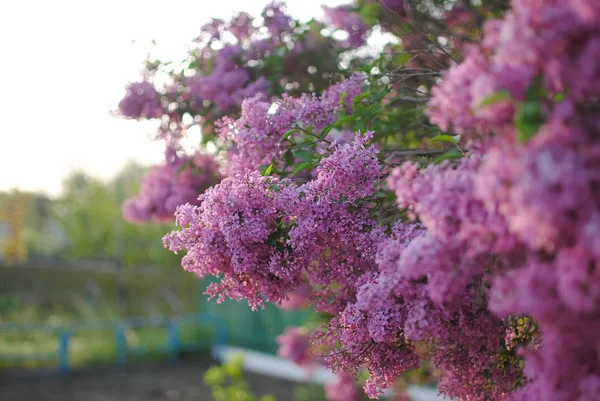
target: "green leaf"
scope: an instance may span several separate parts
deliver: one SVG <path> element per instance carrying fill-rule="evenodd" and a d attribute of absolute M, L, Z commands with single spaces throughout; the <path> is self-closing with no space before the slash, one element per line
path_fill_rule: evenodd
<path fill-rule="evenodd" d="M 515 125 L 517 129 L 517 138 L 520 143 L 525 143 L 538 132 L 540 127 L 544 121 L 540 103 L 533 101 L 527 101 L 518 106 L 515 116 Z"/>
<path fill-rule="evenodd" d="M 329 132 L 333 129 L 335 125 L 333 124 L 329 124 L 331 125 L 326 126 L 321 133 L 321 138 L 325 138 Z"/>
<path fill-rule="evenodd" d="M 284 153 L 283 157 L 285 164 L 285 165 L 290 166 L 294 164 L 295 158 L 293 153 L 290 148 Z"/>
<path fill-rule="evenodd" d="M 241 379 L 243 376 L 242 368 L 242 364 L 241 360 L 239 360 L 235 359 L 223 365 L 223 367 L 228 376 L 235 379 Z"/>
<path fill-rule="evenodd" d="M 311 151 L 303 150 L 297 150 L 293 152 L 295 156 L 302 161 L 311 162 L 312 162 L 315 156 L 315 153 Z"/>
<path fill-rule="evenodd" d="M 463 157 L 464 156 L 462 152 L 460 150 L 456 149 L 451 149 L 435 159 L 434 158 L 433 164 L 438 164 L 446 160 L 459 159 Z"/>
<path fill-rule="evenodd" d="M 440 134 L 442 135 L 437 135 L 437 136 L 430 139 L 431 141 L 448 142 L 456 145 L 457 143 L 456 139 L 453 136 L 445 134 Z"/>
<path fill-rule="evenodd" d="M 557 103 L 565 99 L 565 94 L 561 93 L 559 93 L 554 96 L 552 100 L 554 102 L 552 103 Z"/>
<path fill-rule="evenodd" d="M 484 99 L 476 108 L 481 109 L 493 105 L 502 101 L 508 101 L 512 100 L 512 96 L 510 92 L 506 90 L 499 90 Z"/>
<path fill-rule="evenodd" d="M 263 174 L 264 176 L 268 176 L 271 175 L 275 163 L 274 162 L 270 164 L 264 172 Z"/>
<path fill-rule="evenodd" d="M 373 196 L 376 198 L 383 198 L 381 199 L 389 198 L 391 193 L 389 191 L 377 190 L 374 194 Z"/>
<path fill-rule="evenodd" d="M 313 163 L 305 161 L 297 165 L 292 174 L 292 177 L 304 170 L 312 167 L 313 165 Z"/>
<path fill-rule="evenodd" d="M 336 125 L 341 126 L 353 121 L 354 120 L 354 116 L 350 115 L 352 116 L 343 116 L 337 119 L 336 124 Z"/>
<path fill-rule="evenodd" d="M 526 100 L 518 106 L 515 115 L 515 126 L 517 130 L 517 138 L 520 143 L 525 143 L 538 132 L 540 127 L 544 122 L 540 100 L 548 95 L 543 86 L 543 81 L 541 77 L 537 77 L 530 84 L 526 92 L 525 98 Z"/>
<path fill-rule="evenodd" d="M 196 69 L 201 68 L 201 63 L 198 61 L 193 61 L 189 63 L 188 68 L 189 69 Z"/>
<path fill-rule="evenodd" d="M 345 100 L 348 94 L 348 92 L 344 92 L 340 98 L 340 102 L 339 103 L 340 105 L 344 105 L 345 104 Z"/>
<path fill-rule="evenodd" d="M 534 101 L 538 102 L 539 100 L 547 95 L 547 91 L 544 88 L 543 84 L 543 80 L 539 75 L 531 82 L 526 91 L 525 97 L 526 101 Z"/>
<path fill-rule="evenodd" d="M 281 138 L 278 143 L 281 143 L 288 139 L 290 136 L 300 131 L 298 130 L 300 129 L 292 129 L 288 131 L 281 137 Z"/>
<path fill-rule="evenodd" d="M 373 68 L 374 67 L 376 66 L 379 61 L 379 59 L 375 59 L 372 63 L 368 64 L 367 65 L 363 67 L 363 72 L 369 74 Z"/>
<path fill-rule="evenodd" d="M 224 383 L 226 379 L 226 370 L 221 367 L 217 366 L 213 366 L 208 369 L 205 373 L 203 377 L 206 384 L 210 386 L 216 386 Z"/>
<path fill-rule="evenodd" d="M 353 98 L 353 110 L 356 111 L 358 110 L 358 107 L 362 105 L 362 100 L 367 98 L 370 96 L 370 92 L 365 92 L 358 95 Z"/>

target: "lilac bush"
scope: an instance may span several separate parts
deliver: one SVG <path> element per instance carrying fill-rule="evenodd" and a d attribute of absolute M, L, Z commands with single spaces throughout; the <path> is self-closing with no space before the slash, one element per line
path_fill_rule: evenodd
<path fill-rule="evenodd" d="M 359 399 L 354 380 L 368 375 L 362 383 L 367 396 L 375 399 L 417 369 L 427 370 L 443 395 L 466 401 L 593 401 L 600 390 L 600 190 L 600 62 L 600 3 L 594 0 L 513 0 L 508 11 L 492 7 L 429 7 L 428 27 L 447 36 L 437 42 L 416 23 L 423 20 L 423 7 L 412 7 L 412 1 L 367 2 L 326 9 L 330 22 L 349 33 L 349 46 L 363 44 L 376 17 L 384 30 L 394 33 L 394 25 L 380 13 L 392 9 L 400 27 L 415 26 L 403 43 L 386 47 L 385 53 L 345 80 L 335 80 L 324 90 L 275 91 L 272 83 L 206 118 L 216 126 L 220 170 L 226 178 L 176 210 L 176 221 L 181 228 L 163 238 L 167 248 L 186 252 L 182 267 L 202 277 L 218 277 L 207 291 L 212 298 L 246 300 L 254 310 L 269 302 L 288 307 L 310 306 L 327 321 L 311 334 L 312 345 L 324 353 L 323 362 L 341 378 L 327 389 L 329 399 Z M 305 331 L 290 329 L 279 338 L 281 354 L 304 366 L 309 361 Z M 150 106 L 158 95 L 143 85 L 128 95 L 140 100 L 122 111 L 126 116 L 161 115 Z M 265 28 L 281 41 L 295 29 L 276 4 L 265 10 Z M 223 67 L 217 74 L 232 88 L 246 88 L 254 75 Z M 239 29 L 244 38 L 253 37 L 242 18 L 227 29 Z M 227 25 L 212 23 L 210 38 L 219 37 Z M 485 21 L 479 30 L 469 28 L 479 20 Z M 329 43 L 336 50 L 346 45 Z"/>

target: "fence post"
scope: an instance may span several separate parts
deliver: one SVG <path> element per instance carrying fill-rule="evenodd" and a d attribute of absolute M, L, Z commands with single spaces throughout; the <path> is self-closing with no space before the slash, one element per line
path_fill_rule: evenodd
<path fill-rule="evenodd" d="M 116 358 L 117 362 L 121 365 L 125 365 L 127 361 L 127 348 L 126 330 L 125 326 L 122 324 L 117 326 L 115 330 L 116 348 Z"/>
<path fill-rule="evenodd" d="M 213 323 L 215 327 L 215 335 L 214 342 L 213 346 L 215 349 L 220 348 L 226 345 L 227 337 L 227 330 L 225 325 L 218 317 L 214 317 Z"/>
<path fill-rule="evenodd" d="M 179 334 L 178 325 L 174 318 L 169 323 L 167 329 L 168 329 L 167 348 L 168 357 L 169 363 L 174 363 L 178 358 L 178 354 L 180 346 L 179 341 Z"/>
<path fill-rule="evenodd" d="M 60 373 L 66 373 L 69 369 L 69 359 L 68 361 L 69 344 L 71 333 L 66 329 L 58 332 L 58 336 L 59 348 L 58 353 L 59 365 L 58 369 Z"/>

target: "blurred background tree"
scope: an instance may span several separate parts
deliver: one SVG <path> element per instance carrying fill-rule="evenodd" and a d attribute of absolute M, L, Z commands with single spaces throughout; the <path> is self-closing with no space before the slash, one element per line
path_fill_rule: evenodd
<path fill-rule="evenodd" d="M 53 212 L 65 234 L 68 243 L 58 254 L 68 259 L 82 259 L 105 260 L 128 266 L 144 264 L 149 265 L 172 266 L 176 265 L 178 258 L 163 250 L 160 237 L 172 227 L 167 224 L 152 223 L 144 226 L 131 224 L 124 221 L 121 214 L 121 206 L 124 200 L 135 193 L 146 169 L 136 163 L 129 163 L 118 175 L 107 183 L 81 173 L 75 173 L 64 182 L 64 194 L 53 203 Z"/>
<path fill-rule="evenodd" d="M 109 181 L 104 181 L 80 172 L 75 172 L 64 181 L 62 194 L 58 198 L 52 199 L 42 194 L 16 191 L 10 192 L 0 192 L 0 239 L 2 243 L 3 262 L 13 264 L 25 263 L 28 259 L 39 260 L 49 259 L 88 260 L 112 262 L 124 266 L 142 265 L 173 266 L 178 265 L 178 257 L 163 249 L 161 237 L 173 227 L 169 224 L 151 223 L 144 226 L 131 224 L 123 220 L 121 212 L 121 205 L 126 198 L 136 193 L 141 179 L 147 168 L 133 162 L 126 165 L 120 173 Z"/>

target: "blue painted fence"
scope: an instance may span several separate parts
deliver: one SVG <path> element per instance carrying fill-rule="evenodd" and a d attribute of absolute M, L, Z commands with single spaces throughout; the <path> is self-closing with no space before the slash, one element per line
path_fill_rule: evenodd
<path fill-rule="evenodd" d="M 0 323 L 0 333 L 13 332 L 50 332 L 56 335 L 58 347 L 56 352 L 42 353 L 22 353 L 0 354 L 0 361 L 21 360 L 47 361 L 58 360 L 58 372 L 65 372 L 69 371 L 69 349 L 74 335 L 83 332 L 112 330 L 116 344 L 116 359 L 119 364 L 126 364 L 129 354 L 143 355 L 148 353 L 148 349 L 128 344 L 126 333 L 129 329 L 153 327 L 161 327 L 167 329 L 167 339 L 159 349 L 167 354 L 170 362 L 176 361 L 180 352 L 206 350 L 210 348 L 215 349 L 225 344 L 227 336 L 225 324 L 220 318 L 209 314 L 191 314 L 174 317 L 157 316 L 132 318 L 117 322 L 108 321 L 104 322 L 84 322 L 74 323 L 64 326 L 52 326 L 47 324 L 29 323 Z M 214 331 L 214 337 L 210 343 L 199 339 L 195 341 L 181 341 L 181 328 L 185 325 L 210 326 Z"/>

